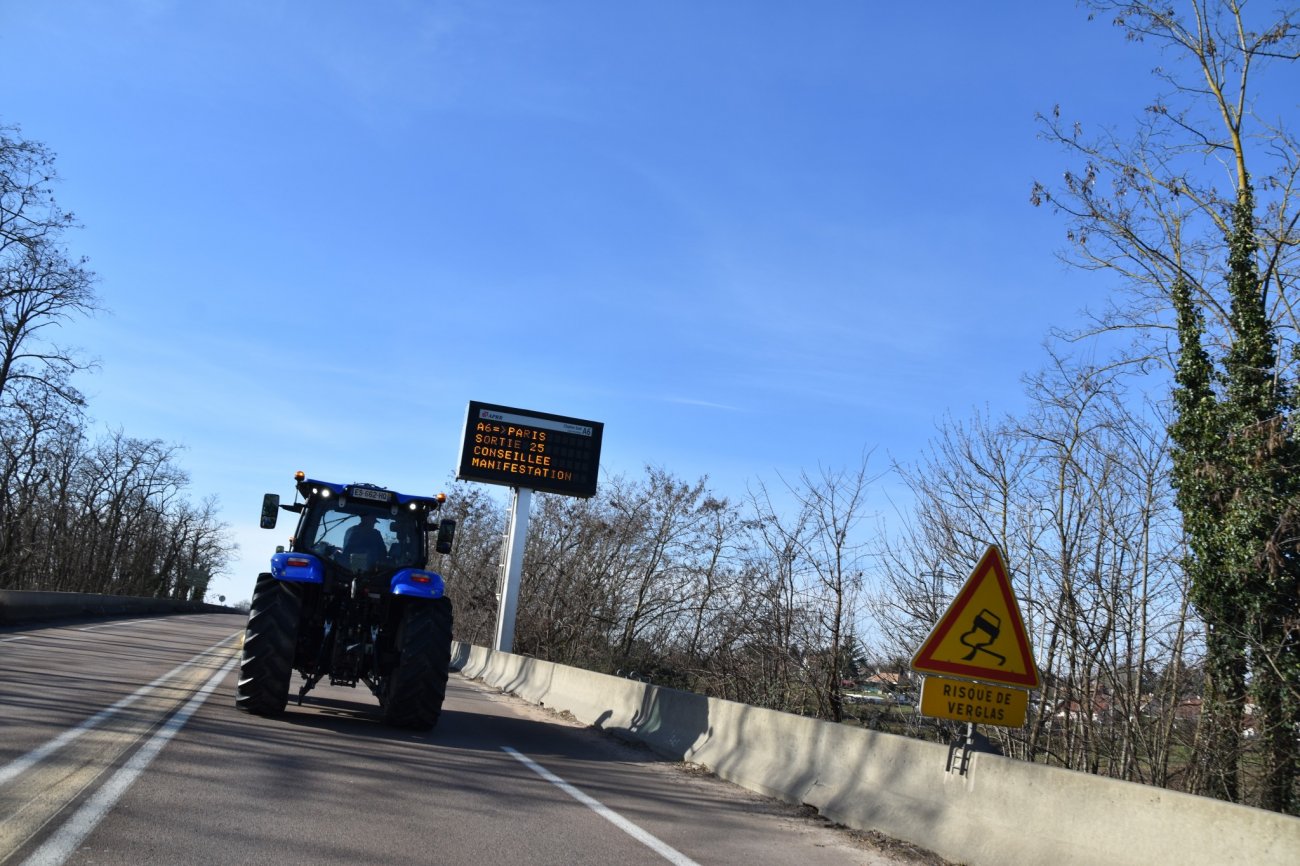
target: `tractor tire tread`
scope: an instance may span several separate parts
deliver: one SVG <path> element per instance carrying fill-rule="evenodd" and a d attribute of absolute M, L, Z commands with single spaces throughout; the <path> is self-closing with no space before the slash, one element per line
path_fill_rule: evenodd
<path fill-rule="evenodd" d="M 237 709 L 257 715 L 274 716 L 283 712 L 287 703 L 302 602 L 294 587 L 276 580 L 268 573 L 258 577 L 251 603 L 248 623 L 246 628 L 235 702 Z"/>
<path fill-rule="evenodd" d="M 427 602 L 410 603 L 404 612 L 398 638 L 400 654 L 398 664 L 388 677 L 382 703 L 385 721 L 393 726 L 421 730 L 431 729 L 437 724 L 445 697 L 450 661 L 453 614 L 450 600 L 444 597 Z"/>

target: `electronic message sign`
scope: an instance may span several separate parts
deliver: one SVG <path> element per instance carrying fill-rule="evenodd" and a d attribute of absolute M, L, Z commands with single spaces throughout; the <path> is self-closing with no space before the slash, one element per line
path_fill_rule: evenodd
<path fill-rule="evenodd" d="M 520 409 L 470 401 L 462 441 L 457 478 L 580 497 L 590 497 L 596 493 L 603 423 Z"/>

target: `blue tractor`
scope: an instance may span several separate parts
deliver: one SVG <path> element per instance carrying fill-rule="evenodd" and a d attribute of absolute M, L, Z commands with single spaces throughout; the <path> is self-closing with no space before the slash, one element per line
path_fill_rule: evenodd
<path fill-rule="evenodd" d="M 450 664 L 452 608 L 441 576 L 429 568 L 430 547 L 439 554 L 450 553 L 456 522 L 437 516 L 446 496 L 412 496 L 369 484 L 341 484 L 309 479 L 297 472 L 295 502 L 283 506 L 275 493 L 264 497 L 260 526 L 274 529 L 280 509 L 298 514 L 298 526 L 287 551 L 281 546 L 271 558 L 271 571 L 259 574 L 251 601 L 235 706 L 253 714 L 273 716 L 285 711 L 293 669 L 303 677 L 297 702 L 325 677 L 331 685 L 352 686 L 363 681 L 377 698 L 385 721 L 398 727 L 432 729 L 441 714 Z"/>

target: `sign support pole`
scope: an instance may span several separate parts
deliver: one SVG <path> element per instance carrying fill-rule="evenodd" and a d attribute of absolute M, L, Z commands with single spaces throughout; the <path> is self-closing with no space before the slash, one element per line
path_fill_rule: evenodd
<path fill-rule="evenodd" d="M 500 598 L 494 649 L 503 652 L 512 652 L 518 596 L 528 528 L 532 493 L 532 489 L 515 487 L 507 533 L 508 545 L 505 562 L 505 577 Z"/>

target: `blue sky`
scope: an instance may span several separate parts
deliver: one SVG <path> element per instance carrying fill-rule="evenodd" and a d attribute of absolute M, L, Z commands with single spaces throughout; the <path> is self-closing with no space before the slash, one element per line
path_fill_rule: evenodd
<path fill-rule="evenodd" d="M 1043 337 L 1104 298 L 1106 279 L 1069 271 L 1055 259 L 1065 227 L 1028 203 L 1031 181 L 1059 178 L 1065 157 L 1037 139 L 1034 115 L 1058 102 L 1080 120 L 1119 123 L 1137 114 L 1157 88 L 1146 72 L 1158 61 L 1070 3 L 690 2 L 186 2 L 159 0 L 57 0 L 0 5 L 0 119 L 59 153 L 59 198 L 85 225 L 69 239 L 97 272 L 105 314 L 66 326 L 59 338 L 100 359 L 99 371 L 80 380 L 97 427 L 181 444 L 193 500 L 215 493 L 243 551 L 213 591 L 243 599 L 279 536 L 255 529 L 261 492 L 290 493 L 293 470 L 337 481 L 367 480 L 418 494 L 450 488 L 467 402 L 472 399 L 605 422 L 603 472 L 637 474 L 649 463 L 739 497 L 749 483 L 854 462 L 872 448 L 874 468 L 916 458 L 942 416 L 1023 408 L 1021 376 L 1041 365 Z"/>

